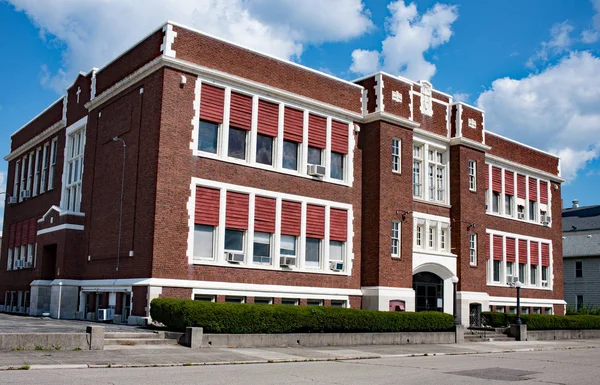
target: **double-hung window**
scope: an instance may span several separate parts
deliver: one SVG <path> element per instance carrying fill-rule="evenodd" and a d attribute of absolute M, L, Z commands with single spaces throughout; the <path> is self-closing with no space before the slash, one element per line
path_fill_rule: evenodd
<path fill-rule="evenodd" d="M 273 145 L 274 139 L 270 136 L 261 134 L 257 134 L 256 153 L 256 162 L 262 164 L 271 166 L 273 163 Z"/>
<path fill-rule="evenodd" d="M 215 233 L 215 226 L 195 224 L 194 229 L 194 244 L 193 257 L 201 259 L 208 259 L 210 260 L 214 259 L 214 253 L 213 249 Z"/>
<path fill-rule="evenodd" d="M 198 150 L 201 151 L 216 154 L 218 145 L 218 136 L 219 132 L 220 124 L 203 120 L 200 120 L 199 124 L 198 143 Z"/>
<path fill-rule="evenodd" d="M 522 284 L 526 284 L 527 274 L 527 264 L 523 263 L 519 263 L 519 280 Z"/>
<path fill-rule="evenodd" d="M 269 233 L 255 232 L 254 235 L 253 260 L 254 263 L 263 264 L 271 264 L 271 236 Z"/>
<path fill-rule="evenodd" d="M 321 239 L 315 238 L 310 238 L 306 237 L 306 248 L 305 265 L 310 268 L 319 268 L 321 259 Z"/>
<path fill-rule="evenodd" d="M 445 252 L 447 252 L 447 229 L 443 227 L 440 230 L 440 251 Z"/>
<path fill-rule="evenodd" d="M 396 138 L 392 138 L 392 171 L 395 172 L 400 173 L 401 169 L 400 147 L 400 140 Z"/>
<path fill-rule="evenodd" d="M 344 258 L 344 242 L 331 240 L 329 244 L 329 260 L 333 262 L 343 262 Z"/>
<path fill-rule="evenodd" d="M 529 203 L 529 220 L 531 221 L 535 221 L 536 219 L 536 214 L 537 206 L 536 201 L 530 200 Z"/>
<path fill-rule="evenodd" d="M 436 245 L 437 239 L 436 234 L 437 236 L 437 224 L 430 222 L 428 232 L 428 245 L 429 249 L 437 249 Z"/>
<path fill-rule="evenodd" d="M 40 165 L 42 153 L 42 149 L 43 148 L 39 147 L 36 149 L 35 162 L 35 167 L 34 176 L 33 189 L 32 196 L 34 196 L 38 195 L 39 191 L 40 175 L 41 170 L 40 169 Z"/>
<path fill-rule="evenodd" d="M 296 246 L 297 242 L 297 236 L 285 235 L 282 234 L 280 240 L 280 255 L 286 257 L 297 257 L 297 250 Z"/>
<path fill-rule="evenodd" d="M 331 178 L 340 180 L 344 180 L 344 167 L 345 169 L 344 160 L 344 154 L 333 152 L 331 152 Z"/>
<path fill-rule="evenodd" d="M 534 286 L 537 285 L 537 265 L 531 265 L 530 272 L 531 270 L 530 279 L 530 284 Z"/>
<path fill-rule="evenodd" d="M 513 209 L 514 197 L 511 195 L 505 195 L 505 205 L 504 210 L 505 208 L 504 214 L 510 216 L 514 215 L 513 214 Z"/>
<path fill-rule="evenodd" d="M 542 266 L 541 271 L 541 279 L 542 287 L 547 287 L 548 285 L 548 266 Z"/>
<path fill-rule="evenodd" d="M 42 170 L 40 186 L 40 193 L 42 193 L 46 192 L 47 188 L 47 174 L 49 161 L 48 157 L 50 152 L 50 147 L 49 143 L 46 143 L 43 148 L 42 165 Z"/>
<path fill-rule="evenodd" d="M 436 151 L 436 158 L 435 156 L 436 164 L 436 190 L 437 196 L 436 200 L 441 202 L 445 202 L 445 177 L 446 173 L 445 171 L 444 154 Z"/>
<path fill-rule="evenodd" d="M 244 254 L 244 238 L 245 232 L 241 230 L 229 229 L 225 229 L 225 253 Z"/>
<path fill-rule="evenodd" d="M 493 260 L 493 281 L 496 282 L 500 282 L 500 273 L 501 261 L 499 260 Z"/>
<path fill-rule="evenodd" d="M 469 248 L 470 264 L 474 266 L 478 265 L 477 264 L 477 234 L 475 233 L 470 233 L 469 238 Z"/>
<path fill-rule="evenodd" d="M 578 278 L 582 278 L 583 276 L 583 265 L 582 261 L 576 261 L 575 264 L 575 277 Z"/>
<path fill-rule="evenodd" d="M 492 212 L 495 213 L 499 213 L 500 201 L 500 193 L 495 191 L 492 191 Z"/>
<path fill-rule="evenodd" d="M 17 160 L 15 166 L 15 173 L 13 189 L 13 193 L 12 197 L 19 198 L 19 191 L 20 183 L 19 185 L 20 178 L 19 180 L 21 160 Z"/>
<path fill-rule="evenodd" d="M 229 127 L 228 152 L 228 156 L 234 158 L 242 160 L 246 160 L 246 152 L 247 134 L 246 130 L 233 127 Z"/>
<path fill-rule="evenodd" d="M 284 140 L 283 145 L 283 168 L 298 171 L 298 154 L 299 148 L 298 143 L 288 140 Z"/>
<path fill-rule="evenodd" d="M 320 148 L 308 146 L 308 164 L 317 165 L 322 165 L 322 151 Z"/>
<path fill-rule="evenodd" d="M 421 225 L 417 225 L 415 231 L 415 244 L 417 248 L 423 248 L 423 226 Z"/>
<path fill-rule="evenodd" d="M 54 172 L 56 164 L 57 158 L 57 151 L 58 139 L 56 138 L 52 140 L 51 144 L 50 161 L 50 165 L 48 179 L 48 190 L 52 190 L 54 186 Z M 84 141 L 85 139 L 85 128 L 83 131 L 84 133 L 81 140 Z M 81 151 L 83 155 L 83 148 Z"/>
<path fill-rule="evenodd" d="M 399 257 L 400 255 L 400 223 L 398 222 L 392 222 L 392 232 L 391 237 L 392 241 L 391 248 L 391 255 L 394 257 Z"/>
<path fill-rule="evenodd" d="M 67 158 L 66 170 L 67 174 L 65 189 L 65 208 L 69 211 L 80 212 L 82 178 L 83 172 L 84 151 L 85 145 L 85 128 L 70 135 L 68 139 Z"/>
<path fill-rule="evenodd" d="M 416 197 L 422 198 L 422 182 L 423 160 L 423 146 L 419 145 L 413 145 L 413 171 L 412 175 L 413 189 L 413 196 Z"/>
<path fill-rule="evenodd" d="M 469 190 L 472 191 L 476 191 L 476 161 L 471 160 L 469 161 L 468 162 L 469 184 Z"/>

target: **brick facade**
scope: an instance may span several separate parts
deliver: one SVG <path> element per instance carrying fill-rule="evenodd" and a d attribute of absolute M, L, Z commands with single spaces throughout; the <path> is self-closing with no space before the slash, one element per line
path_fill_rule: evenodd
<path fill-rule="evenodd" d="M 530 308 L 552 308 L 557 315 L 563 312 L 560 178 L 557 158 L 485 131 L 485 113 L 432 89 L 427 84 L 380 73 L 349 83 L 176 25 L 155 32 L 105 67 L 77 77 L 64 97 L 13 135 L 8 167 L 8 190 L 12 195 L 17 160 L 58 138 L 52 190 L 6 206 L 0 262 L 0 301 L 6 311 L 14 311 L 15 293 L 31 293 L 31 303 L 18 305 L 20 312 L 56 314 L 59 281 L 71 316 L 89 319 L 97 308 L 110 307 L 118 314 L 128 310 L 130 323 L 149 319 L 149 301 L 158 297 L 193 298 L 196 294 L 224 302 L 228 296 L 243 297 L 250 304 L 257 298 L 272 298 L 276 305 L 290 299 L 306 306 L 312 298 L 322 300 L 324 305 L 344 303 L 353 308 L 388 310 L 391 301 L 404 301 L 408 311 L 420 308 L 422 282 L 414 279 L 415 274 L 438 278 L 438 298 L 436 309 L 451 312 L 451 279 L 457 275 L 461 322 L 467 322 L 474 304 L 486 311 L 514 300 L 514 289 L 489 283 L 487 231 L 512 233 L 552 243 L 552 288 L 526 288 L 521 292 Z M 193 193 L 197 183 L 209 183 L 203 187 L 237 191 L 250 196 L 249 202 L 263 193 L 281 201 L 297 199 L 305 205 L 321 205 L 324 213 L 334 209 L 349 214 L 346 242 L 341 242 L 343 268 L 337 270 L 325 263 L 334 251 L 325 242 L 330 231 L 324 226 L 316 270 L 308 265 L 304 229 L 295 241 L 297 261 L 291 268 L 280 267 L 276 246 L 280 240 L 279 226 L 269 239 L 274 261 L 265 267 L 253 262 L 248 248 L 242 263 L 224 260 L 223 229 L 213 228 L 213 259 L 197 259 Z M 226 156 L 230 132 L 228 94 L 238 92 L 252 96 L 254 105 L 263 99 L 276 104 L 281 112 L 290 107 L 318 116 L 328 121 L 326 148 L 319 154 L 327 172 L 322 178 L 308 175 L 307 125 L 298 146 L 296 172 L 283 168 L 283 139 L 273 138 L 272 166 L 259 165 L 251 151 L 256 149 L 256 122 L 247 129 L 243 161 Z M 486 212 L 485 169 L 490 162 L 549 182 L 552 199 L 547 210 L 556 214 L 550 227 Z M 224 114 L 213 154 L 198 151 L 198 112 L 204 83 L 224 88 Z M 35 257 L 31 269 L 9 265 L 10 226 L 33 217 L 38 218 Z M 68 157 L 70 134 L 85 129 L 85 147 L 80 210 L 76 212 L 67 208 Z M 348 155 L 341 154 L 344 164 L 342 180 L 333 178 L 333 141 L 340 138 L 348 127 Z M 424 195 L 413 198 L 413 145 L 423 146 L 421 177 Z M 441 247 L 416 246 L 416 227 L 437 230 L 435 241 Z M 399 223 L 399 254 L 393 256 L 391 233 L 393 222 Z M 477 263 L 473 267 L 469 260 L 471 232 L 477 234 Z M 469 160 L 477 163 L 476 191 L 469 190 Z M 399 170 L 392 172 L 392 140 L 399 140 Z M 432 184 L 439 201 L 429 199 L 427 183 Z M 245 223 L 251 223 L 254 213 L 250 202 Z M 286 123 L 280 114 L 278 138 Z M 220 193 L 219 206 L 228 202 Z M 120 193 L 124 166 L 123 200 Z M 433 169 L 424 166 L 440 160 Z M 31 178 L 37 178 L 35 165 Z"/>

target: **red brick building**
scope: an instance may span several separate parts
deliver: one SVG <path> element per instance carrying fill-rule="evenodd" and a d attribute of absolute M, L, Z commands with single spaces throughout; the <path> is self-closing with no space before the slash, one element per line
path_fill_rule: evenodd
<path fill-rule="evenodd" d="M 484 112 L 433 89 L 427 81 L 416 82 L 380 72 L 351 82 L 241 47 L 173 23 L 168 23 L 103 68 L 80 74 L 65 95 L 12 135 L 4 226 L 0 263 L 0 310 L 66 318 L 95 318 L 99 309 L 111 309 L 116 320 L 142 323 L 149 315 L 150 300 L 160 296 L 214 301 L 337 306 L 385 310 L 426 310 L 453 311 L 453 281 L 458 277 L 458 312 L 463 323 L 469 322 L 469 313 L 485 310 L 515 311 L 515 290 L 506 285 L 517 276 L 523 283 L 523 311 L 563 313 L 560 171 L 557 157 L 484 130 Z"/>

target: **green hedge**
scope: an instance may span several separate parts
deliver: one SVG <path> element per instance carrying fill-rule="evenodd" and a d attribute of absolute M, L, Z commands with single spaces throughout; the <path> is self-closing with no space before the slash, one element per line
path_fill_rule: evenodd
<path fill-rule="evenodd" d="M 228 333 L 232 334 L 255 333 L 273 334 L 278 333 L 339 333 L 368 332 L 424 332 L 453 330 L 453 315 L 436 312 L 386 312 L 328 307 L 320 307 L 215 303 L 188 300 L 159 298 L 152 301 L 150 313 L 153 320 L 161 323 L 171 330 L 184 331 L 186 327 L 203 327 L 205 333 Z"/>
<path fill-rule="evenodd" d="M 528 330 L 568 330 L 591 329 L 600 329 L 600 317 L 592 315 L 571 315 L 563 316 L 536 314 L 529 314 L 527 315 L 521 315 L 522 322 L 528 326 Z M 504 327 L 509 325 L 516 320 L 516 314 L 508 314 L 497 312 L 483 312 L 482 315 L 486 324 L 492 327 Z"/>

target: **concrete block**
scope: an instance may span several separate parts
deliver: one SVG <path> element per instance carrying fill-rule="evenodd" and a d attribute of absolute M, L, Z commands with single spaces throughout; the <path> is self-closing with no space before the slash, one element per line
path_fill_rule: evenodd
<path fill-rule="evenodd" d="M 200 348 L 203 346 L 203 328 L 199 327 L 187 327 L 185 335 L 185 344 L 193 349 Z"/>
<path fill-rule="evenodd" d="M 104 342 L 105 326 L 87 326 L 86 331 L 88 337 L 89 345 L 89 350 L 104 350 Z"/>
<path fill-rule="evenodd" d="M 515 338 L 518 341 L 527 341 L 527 325 L 523 324 L 519 325 L 513 324 L 511 325 L 510 326 L 510 336 Z"/>
<path fill-rule="evenodd" d="M 455 328 L 455 343 L 460 344 L 464 343 L 464 335 L 465 329 L 463 325 L 456 325 Z"/>

